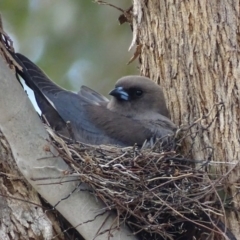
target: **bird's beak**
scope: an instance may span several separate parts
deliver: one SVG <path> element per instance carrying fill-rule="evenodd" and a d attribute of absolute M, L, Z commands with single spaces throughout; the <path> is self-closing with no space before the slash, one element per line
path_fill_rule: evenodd
<path fill-rule="evenodd" d="M 111 95 L 115 97 L 119 100 L 123 100 L 128 101 L 129 99 L 129 95 L 123 87 L 117 87 L 108 93 L 110 94 L 108 95 Z"/>

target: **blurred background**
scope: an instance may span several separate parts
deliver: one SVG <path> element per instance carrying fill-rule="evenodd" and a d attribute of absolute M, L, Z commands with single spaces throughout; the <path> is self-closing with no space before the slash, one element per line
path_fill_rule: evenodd
<path fill-rule="evenodd" d="M 23 0 L 19 1 L 13 0 L 2 0 L 0 3 L 0 11 L 2 18 L 5 31 L 9 34 L 13 42 L 15 50 L 25 55 L 35 63 L 53 80 L 63 87 L 73 91 L 78 91 L 81 85 L 86 85 L 107 96 L 108 92 L 112 89 L 117 79 L 125 75 L 138 74 L 137 61 L 135 61 L 128 66 L 127 63 L 133 54 L 133 50 L 128 52 L 132 36 L 131 28 L 128 24 L 119 25 L 118 18 L 121 12 L 109 6 L 104 5 L 100 5 L 91 0 Z M 108 2 L 117 6 L 125 10 L 131 6 L 131 0 L 109 0 Z"/>

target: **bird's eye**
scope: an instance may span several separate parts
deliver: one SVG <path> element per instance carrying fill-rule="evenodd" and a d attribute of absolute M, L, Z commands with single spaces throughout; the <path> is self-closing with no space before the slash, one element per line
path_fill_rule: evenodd
<path fill-rule="evenodd" d="M 143 94 L 144 92 L 143 93 L 142 89 L 136 88 L 130 88 L 128 91 L 131 101 L 132 100 L 140 98 Z"/>
<path fill-rule="evenodd" d="M 138 97 L 142 95 L 143 93 L 143 91 L 141 90 L 135 90 L 135 95 Z"/>

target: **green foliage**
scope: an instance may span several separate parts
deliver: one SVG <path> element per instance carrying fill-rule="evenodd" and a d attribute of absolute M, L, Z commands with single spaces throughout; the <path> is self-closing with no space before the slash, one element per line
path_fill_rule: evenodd
<path fill-rule="evenodd" d="M 131 30 L 128 24 L 120 25 L 117 20 L 121 12 L 111 7 L 104 5 L 99 5 L 91 1 L 81 0 L 53 0 L 49 1 L 45 0 L 23 0 L 19 1 L 13 0 L 4 0 L 0 2 L 0 11 L 2 16 L 5 29 L 13 40 L 16 51 L 23 53 L 38 65 L 57 83 L 66 88 L 77 91 L 82 84 L 86 85 L 106 94 L 111 90 L 116 80 L 122 76 L 132 74 L 138 74 L 136 66 L 136 62 L 127 66 L 126 64 L 134 52 L 129 53 L 128 48 L 130 44 L 132 35 Z M 117 1 L 117 0 L 108 1 L 123 9 L 127 9 L 132 2 L 128 0 Z"/>

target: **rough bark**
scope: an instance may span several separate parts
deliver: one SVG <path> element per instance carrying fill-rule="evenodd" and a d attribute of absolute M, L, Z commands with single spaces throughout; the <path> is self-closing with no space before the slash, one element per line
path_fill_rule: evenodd
<path fill-rule="evenodd" d="M 215 165 L 216 172 L 225 175 L 240 158 L 240 124 L 239 120 L 240 112 L 239 108 L 240 100 L 239 36 L 240 2 L 236 0 L 197 0 L 179 1 L 153 0 L 149 1 L 141 0 L 135 0 L 133 5 L 134 19 L 134 34 L 133 41 L 142 46 L 140 56 L 140 68 L 141 74 L 148 76 L 163 87 L 173 121 L 178 124 L 186 124 L 209 114 L 207 118 L 202 119 L 191 131 L 199 133 L 194 138 L 195 145 L 191 145 L 193 138 L 189 137 L 185 149 L 186 153 L 192 146 L 192 158 L 200 160 L 209 158 L 213 161 L 232 163 Z M 227 211 L 227 225 L 240 240 L 239 213 L 232 211 Z M 240 168 L 236 166 L 229 177 L 229 182 L 237 182 Z M 235 186 L 225 189 L 228 196 L 233 196 L 238 192 Z M 237 194 L 234 199 L 235 208 L 239 209 L 240 198 Z"/>
<path fill-rule="evenodd" d="M 54 235 L 58 235 L 57 239 L 63 239 L 63 235 L 54 216 L 49 211 L 48 214 L 44 214 L 44 210 L 41 206 L 41 202 L 37 193 L 24 179 L 23 175 L 19 172 L 12 155 L 10 146 L 4 136 L 0 132 L 0 167 L 1 171 L 0 186 L 1 192 L 0 203 L 1 215 L 0 238 L 5 240 L 16 239 L 51 239 Z"/>

